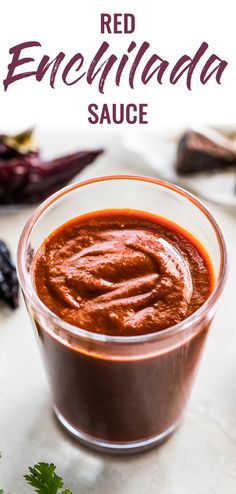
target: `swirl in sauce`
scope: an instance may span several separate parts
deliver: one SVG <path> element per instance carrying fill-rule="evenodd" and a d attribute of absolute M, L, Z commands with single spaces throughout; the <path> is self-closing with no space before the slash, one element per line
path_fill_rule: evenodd
<path fill-rule="evenodd" d="M 84 216 L 63 225 L 50 236 L 46 240 L 37 253 L 33 265 L 34 281 L 38 295 L 49 308 L 67 322 L 94 332 L 124 336 L 154 332 L 170 327 L 186 318 L 204 302 L 210 293 L 211 285 L 209 267 L 204 257 L 192 240 L 175 225 L 147 214 L 127 211 L 107 211 Z"/>

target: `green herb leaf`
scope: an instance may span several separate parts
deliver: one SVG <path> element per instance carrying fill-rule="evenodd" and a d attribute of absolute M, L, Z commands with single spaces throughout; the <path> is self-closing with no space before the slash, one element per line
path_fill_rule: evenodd
<path fill-rule="evenodd" d="M 5 494 L 3 489 L 0 489 L 0 494 Z M 67 492 L 66 494 L 68 494 Z M 63 493 L 62 492 L 62 494 L 63 494 Z M 72 493 L 71 492 L 71 494 L 72 494 Z"/>
<path fill-rule="evenodd" d="M 59 489 L 63 488 L 64 484 L 61 477 L 58 476 L 55 472 L 56 468 L 54 464 L 42 463 L 38 463 L 33 467 L 29 467 L 29 471 L 30 473 L 24 476 L 26 480 L 35 490 L 39 494 L 59 494 Z M 71 491 L 66 489 L 60 494 L 72 494 Z"/>

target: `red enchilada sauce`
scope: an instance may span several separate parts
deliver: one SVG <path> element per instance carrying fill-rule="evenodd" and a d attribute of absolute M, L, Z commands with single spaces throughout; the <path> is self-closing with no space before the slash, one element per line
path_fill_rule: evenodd
<path fill-rule="evenodd" d="M 38 296 L 48 308 L 66 322 L 95 333 L 124 337 L 143 335 L 166 329 L 184 320 L 199 308 L 209 296 L 213 286 L 212 268 L 207 255 L 202 246 L 189 234 L 167 220 L 145 213 L 126 210 L 96 212 L 82 216 L 68 222 L 60 227 L 47 238 L 37 252 L 33 264 L 33 279 Z M 70 345 L 64 344 L 55 337 L 49 334 L 36 322 L 43 344 L 49 376 L 52 382 L 55 407 L 60 414 L 74 429 L 98 440 L 116 442 L 140 441 L 157 436 L 177 422 L 186 400 L 197 365 L 208 327 L 208 322 L 186 342 L 167 351 L 158 353 L 158 345 L 155 357 L 114 359 L 108 355 L 96 356 L 96 352 L 86 353 Z"/>

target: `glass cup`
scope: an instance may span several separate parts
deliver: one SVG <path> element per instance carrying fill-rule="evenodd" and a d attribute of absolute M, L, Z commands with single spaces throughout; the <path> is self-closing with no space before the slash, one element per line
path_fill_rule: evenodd
<path fill-rule="evenodd" d="M 71 185 L 54 194 L 39 207 L 26 225 L 21 236 L 18 249 L 18 273 L 26 304 L 38 336 L 52 394 L 54 412 L 63 426 L 78 439 L 94 448 L 120 452 L 140 451 L 161 442 L 174 431 L 179 422 L 192 386 L 210 324 L 215 312 L 216 305 L 225 283 L 227 262 L 226 246 L 222 232 L 216 221 L 202 203 L 189 193 L 174 185 L 152 178 L 124 175 L 97 178 Z M 33 285 L 31 273 L 31 265 L 34 254 L 47 236 L 62 224 L 83 214 L 105 209 L 127 209 L 143 211 L 166 218 L 189 232 L 204 246 L 211 260 L 215 279 L 214 290 L 202 306 L 189 317 L 171 328 L 152 334 L 128 337 L 106 336 L 81 329 L 66 322 L 50 311 L 39 299 Z"/>

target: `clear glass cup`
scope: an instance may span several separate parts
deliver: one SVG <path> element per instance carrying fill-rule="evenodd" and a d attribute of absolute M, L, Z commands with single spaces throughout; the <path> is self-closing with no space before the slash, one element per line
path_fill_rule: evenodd
<path fill-rule="evenodd" d="M 71 185 L 59 191 L 41 205 L 27 223 L 21 236 L 18 249 L 18 273 L 26 304 L 38 336 L 52 394 L 53 408 L 57 417 L 64 427 L 79 440 L 93 447 L 122 453 L 142 450 L 151 447 L 168 437 L 175 429 L 179 422 L 192 386 L 210 324 L 215 312 L 216 305 L 225 283 L 227 263 L 226 247 L 222 231 L 208 210 L 191 194 L 174 185 L 150 178 L 134 176 L 112 176 L 98 178 Z M 125 337 L 106 336 L 81 329 L 65 322 L 47 308 L 38 297 L 32 282 L 31 267 L 33 256 L 46 237 L 58 227 L 69 220 L 83 214 L 104 209 L 130 209 L 148 212 L 165 218 L 177 224 L 194 236 L 205 248 L 211 259 L 215 280 L 215 288 L 204 304 L 192 315 L 177 325 L 157 333 L 139 336 Z"/>

